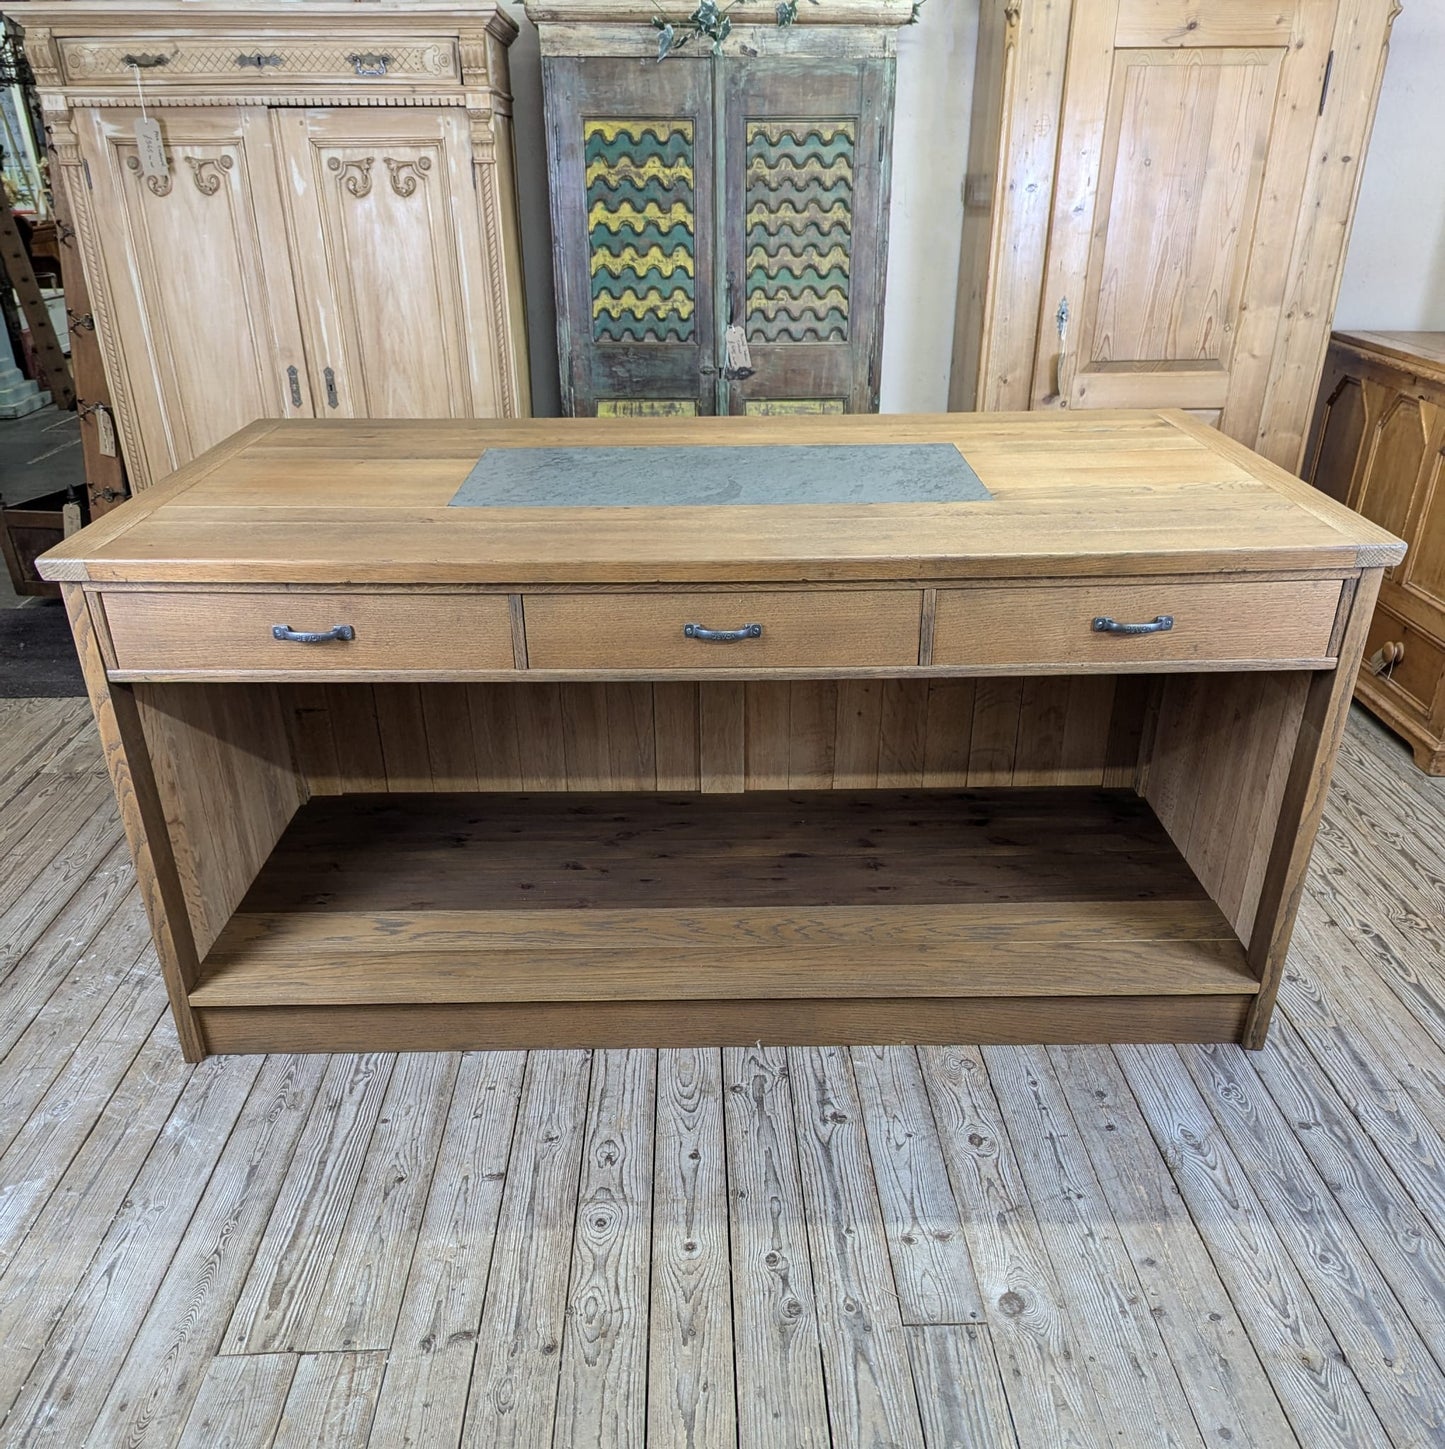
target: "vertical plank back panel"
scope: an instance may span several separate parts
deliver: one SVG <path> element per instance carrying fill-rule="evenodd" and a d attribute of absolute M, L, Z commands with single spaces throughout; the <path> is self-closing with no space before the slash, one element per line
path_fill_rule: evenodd
<path fill-rule="evenodd" d="M 1147 676 L 1092 676 L 1027 679 L 874 679 L 823 681 L 548 683 L 292 686 L 284 691 L 298 766 L 312 794 L 438 790 L 739 790 L 911 788 L 1061 785 L 1128 787 L 1134 784 L 1151 681 Z"/>

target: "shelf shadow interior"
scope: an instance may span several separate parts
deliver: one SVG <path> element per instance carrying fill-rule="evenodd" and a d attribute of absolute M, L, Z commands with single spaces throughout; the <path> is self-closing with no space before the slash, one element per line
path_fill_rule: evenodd
<path fill-rule="evenodd" d="M 994 790 L 760 792 L 740 795 L 612 794 L 359 795 L 313 799 L 300 809 L 209 953 L 191 1001 L 213 1023 L 228 1010 L 332 1008 L 569 1004 L 595 1014 L 599 1044 L 608 1044 L 601 1021 L 617 1003 L 655 1003 L 661 1016 L 730 1003 L 768 1003 L 781 1023 L 806 1005 L 819 1032 L 829 1030 L 825 1002 L 877 1005 L 880 1033 L 900 1030 L 886 1005 L 983 998 L 1224 997 L 1209 1018 L 1241 1015 L 1257 985 L 1238 939 L 1145 802 L 1128 789 L 1014 788 Z M 739 1012 L 725 1031 L 753 1030 L 757 1013 Z M 585 1016 L 571 1035 L 587 1040 Z"/>

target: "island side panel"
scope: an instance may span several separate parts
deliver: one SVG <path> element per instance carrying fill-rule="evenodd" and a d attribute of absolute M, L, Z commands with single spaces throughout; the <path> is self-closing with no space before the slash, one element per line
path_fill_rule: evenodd
<path fill-rule="evenodd" d="M 309 792 L 294 764 L 287 719 L 277 686 L 256 684 L 139 684 L 134 686 L 136 703 L 166 821 L 198 957 L 202 961 Z"/>
<path fill-rule="evenodd" d="M 98 730 L 166 987 L 182 1050 L 187 1061 L 200 1061 L 207 1053 L 188 1000 L 188 994 L 198 977 L 199 957 L 161 800 L 132 685 L 110 686 L 89 598 L 78 583 L 65 583 L 62 592 Z"/>
<path fill-rule="evenodd" d="M 1249 958 L 1262 984 L 1242 1039 L 1250 1047 L 1263 1046 L 1350 698 L 1382 571 L 1372 569 L 1344 582 L 1334 635 L 1339 661 L 1335 670 L 1167 676 L 1162 682 L 1153 739 L 1141 775 L 1140 789 L 1199 879 L 1249 949 Z"/>
<path fill-rule="evenodd" d="M 1261 979 L 1261 989 L 1246 1024 L 1243 1045 L 1256 1050 L 1263 1048 L 1280 983 L 1314 841 L 1319 827 L 1383 575 L 1383 568 L 1364 569 L 1342 609 L 1343 632 L 1340 638 L 1337 669 L 1312 675 L 1281 805 L 1279 819 L 1249 943 L 1249 959 Z"/>

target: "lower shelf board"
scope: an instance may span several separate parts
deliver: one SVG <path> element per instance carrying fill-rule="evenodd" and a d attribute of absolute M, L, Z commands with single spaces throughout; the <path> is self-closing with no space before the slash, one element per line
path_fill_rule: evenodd
<path fill-rule="evenodd" d="M 212 1050 L 663 1044 L 754 1041 L 1213 1040 L 1237 1037 L 1257 984 L 1236 937 L 1145 803 L 1129 791 L 1037 787 L 988 791 L 833 791 L 712 795 L 395 795 L 316 798 L 301 809 L 209 954 L 191 999 Z"/>

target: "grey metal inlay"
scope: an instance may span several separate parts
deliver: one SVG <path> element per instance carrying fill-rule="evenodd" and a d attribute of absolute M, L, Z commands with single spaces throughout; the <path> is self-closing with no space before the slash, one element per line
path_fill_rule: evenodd
<path fill-rule="evenodd" d="M 450 503 L 459 507 L 647 507 L 745 504 L 817 504 L 938 503 L 982 501 L 992 497 L 966 459 L 951 443 L 916 444 L 494 448 L 482 455 Z"/>

